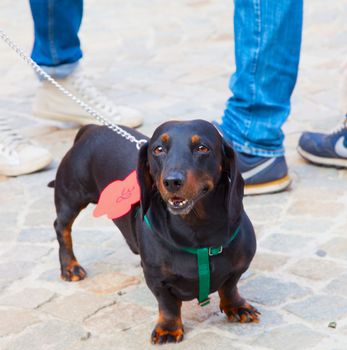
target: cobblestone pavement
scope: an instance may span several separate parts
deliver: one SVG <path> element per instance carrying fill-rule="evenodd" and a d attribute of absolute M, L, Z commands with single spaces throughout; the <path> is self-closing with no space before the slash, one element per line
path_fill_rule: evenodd
<path fill-rule="evenodd" d="M 213 295 L 211 305 L 201 310 L 194 301 L 184 304 L 183 315 L 186 331 L 185 341 L 178 345 L 169 345 L 164 348 L 187 349 L 347 349 L 347 171 L 317 167 L 306 164 L 297 154 L 295 149 L 300 132 L 307 129 L 328 130 L 341 120 L 338 101 L 341 64 L 347 56 L 347 0 L 307 0 L 305 4 L 305 25 L 300 75 L 293 99 L 292 115 L 285 127 L 287 156 L 294 182 L 290 191 L 280 194 L 245 198 L 245 206 L 255 226 L 258 240 L 258 251 L 253 264 L 240 283 L 242 294 L 262 311 L 260 324 L 241 325 L 227 322 L 224 315 L 219 313 L 217 297 Z M 58 162 L 70 146 L 77 129 L 37 121 L 31 115 L 31 106 L 38 83 L 30 69 L 15 56 L 4 44 L 0 43 L 0 113 L 7 115 L 13 125 L 52 151 L 55 161 L 49 169 L 36 174 L 8 179 L 0 178 L 0 349 L 69 349 L 73 350 L 116 349 L 150 349 L 149 336 L 156 317 L 156 302 L 145 285 L 138 257 L 132 255 L 114 225 L 105 219 L 93 219 L 90 207 L 76 221 L 74 236 L 76 255 L 90 275 L 86 280 L 76 284 L 60 281 L 56 239 L 52 225 L 54 218 L 53 193 L 46 185 L 54 176 Z M 171 118 L 180 119 L 204 118 L 211 120 L 220 116 L 229 93 L 227 86 L 233 67 L 232 1 L 184 0 L 172 2 L 153 0 L 141 1 L 87 0 L 81 36 L 85 53 L 84 68 L 103 91 L 116 102 L 133 106 L 143 112 L 145 123 L 141 130 L 149 135 L 158 124 Z M 29 53 L 32 45 L 32 24 L 27 1 L 2 0 L 0 6 L 0 25 Z"/>

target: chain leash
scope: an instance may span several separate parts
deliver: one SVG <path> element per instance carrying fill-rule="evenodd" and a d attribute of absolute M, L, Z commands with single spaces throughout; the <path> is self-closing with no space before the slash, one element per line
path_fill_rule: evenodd
<path fill-rule="evenodd" d="M 60 84 L 47 73 L 34 61 L 30 57 L 25 54 L 23 50 L 18 47 L 14 42 L 4 31 L 0 29 L 0 35 L 1 39 L 25 61 L 28 65 L 32 67 L 35 72 L 44 79 L 48 81 L 58 89 L 58 90 L 71 99 L 87 112 L 89 114 L 99 122 L 112 130 L 125 139 L 132 143 L 136 144 L 137 150 L 148 140 L 142 139 L 138 140 L 132 135 L 117 125 L 112 123 L 94 109 L 89 105 L 78 98 Z"/>

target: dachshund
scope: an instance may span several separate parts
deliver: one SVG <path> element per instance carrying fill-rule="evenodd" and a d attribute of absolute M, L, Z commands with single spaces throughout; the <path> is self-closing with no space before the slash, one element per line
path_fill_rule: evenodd
<path fill-rule="evenodd" d="M 74 256 L 71 234 L 72 225 L 81 210 L 91 203 L 96 204 L 103 189 L 113 181 L 123 179 L 136 169 L 138 185 L 140 189 L 140 201 L 131 205 L 130 211 L 122 217 L 113 220 L 122 233 L 132 252 L 140 256 L 146 283 L 158 302 L 159 317 L 151 336 L 151 343 L 156 344 L 182 341 L 184 333 L 181 312 L 182 302 L 198 298 L 201 305 L 208 304 L 208 294 L 218 291 L 220 299 L 220 309 L 230 321 L 249 322 L 258 322 L 260 312 L 239 295 L 237 284 L 241 276 L 248 268 L 256 250 L 255 232 L 242 204 L 244 183 L 236 164 L 236 154 L 212 124 L 203 120 L 169 121 L 159 126 L 150 139 L 133 129 L 123 128 L 139 139 L 147 139 L 138 152 L 132 143 L 105 126 L 87 125 L 80 129 L 71 148 L 62 160 L 58 168 L 55 180 L 49 184 L 55 188 L 55 203 L 57 215 L 54 225 L 59 245 L 59 255 L 62 278 L 67 281 L 77 281 L 86 277 L 86 272 Z"/>

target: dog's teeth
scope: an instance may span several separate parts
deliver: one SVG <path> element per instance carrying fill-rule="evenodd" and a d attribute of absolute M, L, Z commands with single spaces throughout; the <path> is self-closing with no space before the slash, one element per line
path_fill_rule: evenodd
<path fill-rule="evenodd" d="M 177 207 L 182 207 L 187 204 L 188 200 L 175 200 L 169 199 L 169 204 Z"/>

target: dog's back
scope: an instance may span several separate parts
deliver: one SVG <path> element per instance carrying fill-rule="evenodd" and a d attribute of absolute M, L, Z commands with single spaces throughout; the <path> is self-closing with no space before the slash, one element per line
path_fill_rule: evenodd
<path fill-rule="evenodd" d="M 79 212 L 90 203 L 97 203 L 101 191 L 111 182 L 123 179 L 136 169 L 138 154 L 136 144 L 132 143 L 105 126 L 87 125 L 79 130 L 75 138 L 74 144 L 64 157 L 59 166 L 55 180 L 48 185 L 55 187 L 55 202 L 57 217 L 54 224 L 60 246 L 59 253 L 61 265 L 61 275 L 64 280 L 75 281 L 84 278 L 86 274 L 84 270 L 78 263 L 73 252 L 71 234 L 71 227 Z M 131 215 L 127 215 L 116 222 L 133 252 L 137 253 L 136 238 L 134 234 L 134 221 Z M 147 138 L 137 131 L 123 127 L 138 139 Z"/>

